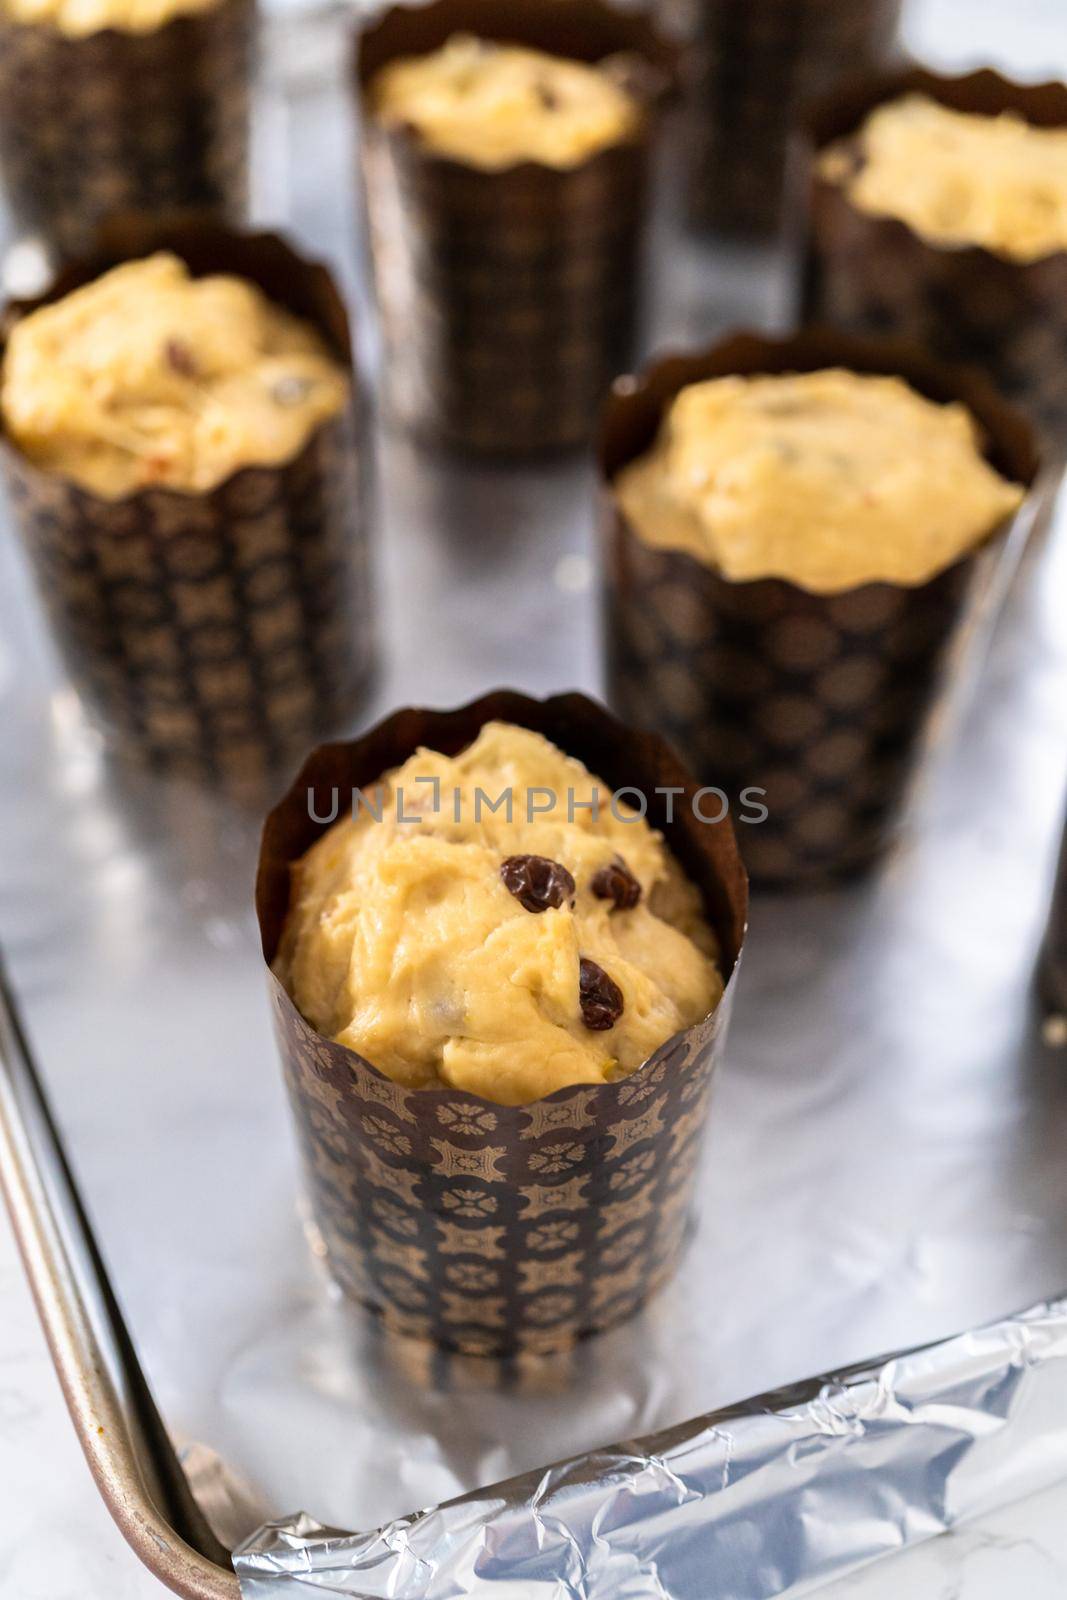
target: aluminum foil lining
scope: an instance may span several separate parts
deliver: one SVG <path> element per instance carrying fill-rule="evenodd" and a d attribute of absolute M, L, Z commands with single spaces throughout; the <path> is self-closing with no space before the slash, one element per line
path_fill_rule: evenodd
<path fill-rule="evenodd" d="M 492 1592 L 513 1600 L 771 1600 L 806 1593 L 880 1556 L 923 1541 L 979 1513 L 1046 1487 L 1067 1475 L 1067 1302 L 1067 1297 L 927 1348 L 789 1388 L 641 1441 L 581 1456 L 354 1536 L 323 1528 L 305 1515 L 265 1525 L 233 1558 L 245 1600 L 289 1600 L 298 1595 L 335 1595 L 396 1600 L 450 1600 Z"/>

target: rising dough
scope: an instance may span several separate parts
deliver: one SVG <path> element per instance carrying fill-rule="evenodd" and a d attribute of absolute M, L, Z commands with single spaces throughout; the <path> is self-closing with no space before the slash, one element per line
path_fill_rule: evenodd
<path fill-rule="evenodd" d="M 618 474 L 614 491 L 631 527 L 650 545 L 686 551 L 734 582 L 780 576 L 814 592 L 831 593 L 879 580 L 918 586 L 979 544 L 1019 503 L 1024 491 L 1001 478 L 980 453 L 974 421 L 963 405 L 938 405 L 919 395 L 900 379 L 830 370 L 794 375 L 719 378 L 683 388 L 668 410 L 654 448 Z"/>
<path fill-rule="evenodd" d="M 4 0 L 2 12 L 9 20 L 21 24 L 47 26 L 70 37 L 83 37 L 109 28 L 128 33 L 148 33 L 164 25 L 175 17 L 199 13 L 211 9 L 220 0 Z"/>
<path fill-rule="evenodd" d="M 822 176 L 843 186 L 853 204 L 867 213 L 897 218 L 932 243 L 943 246 L 977 245 L 1016 261 L 1029 262 L 1067 248 L 1067 128 L 1038 128 L 1012 113 L 990 116 L 959 112 L 915 93 L 879 107 L 869 115 L 856 137 L 827 148 L 820 161 Z"/>
<path fill-rule="evenodd" d="M 177 256 L 163 253 L 121 266 L 17 323 L 10 335 L 0 378 L 0 408 L 8 434 L 30 460 L 110 500 L 153 485 L 195 492 L 210 489 L 241 467 L 281 463 L 296 455 L 320 422 L 343 408 L 349 380 L 312 328 L 273 304 L 251 283 L 228 275 L 193 279 Z"/>
<path fill-rule="evenodd" d="M 381 70 L 371 84 L 370 101 L 374 115 L 387 126 L 405 125 L 417 132 L 427 149 L 475 167 L 494 171 L 528 160 L 559 169 L 575 167 L 598 151 L 631 138 L 641 122 L 642 111 L 633 95 L 598 67 L 516 46 L 495 44 L 458 34 L 431 55 L 397 60 Z"/>
<path fill-rule="evenodd" d="M 293 869 L 292 900 L 275 969 L 302 1013 L 320 1032 L 352 1048 L 393 1079 L 412 1086 L 451 1085 L 504 1105 L 531 1102 L 565 1085 L 602 1082 L 632 1073 L 670 1036 L 713 1011 L 722 993 L 713 935 L 702 917 L 699 897 L 655 830 L 620 803 L 612 815 L 609 789 L 540 735 L 508 724 L 489 723 L 471 746 L 454 758 L 424 749 L 383 779 L 380 822 L 365 808 L 336 822 Z M 479 790 L 494 803 L 510 792 L 513 820 L 476 799 Z M 553 796 L 552 809 L 527 819 L 527 800 L 544 807 Z M 422 812 L 422 822 L 397 821 L 398 793 L 406 816 Z M 433 786 L 417 779 L 438 779 L 441 803 L 435 812 Z M 600 796 L 599 818 L 580 806 Z"/>

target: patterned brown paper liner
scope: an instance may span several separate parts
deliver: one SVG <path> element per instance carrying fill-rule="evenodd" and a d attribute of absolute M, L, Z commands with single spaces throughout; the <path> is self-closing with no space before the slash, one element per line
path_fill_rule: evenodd
<path fill-rule="evenodd" d="M 357 704 L 373 666 L 373 634 L 364 471 L 359 452 L 360 403 L 345 308 L 325 267 L 302 259 L 279 236 L 235 234 L 209 221 L 129 222 L 107 227 L 94 259 L 68 267 L 41 299 L 8 307 L 7 319 L 59 298 L 118 262 L 163 248 L 175 251 L 195 274 L 232 272 L 258 285 L 271 299 L 311 322 L 352 375 L 352 400 L 342 413 L 319 426 L 297 456 L 283 465 L 242 468 L 210 492 L 147 489 L 113 502 L 36 467 L 5 437 L 0 437 L 0 458 L 14 517 L 69 675 L 91 714 L 122 748 L 223 784 L 254 782 L 306 748 L 309 739 L 340 729 Z"/>
<path fill-rule="evenodd" d="M 1043 1001 L 1048 1012 L 1067 1019 L 1067 830 L 1065 830 L 1059 861 L 1050 915 L 1041 958 L 1039 978 Z"/>
<path fill-rule="evenodd" d="M 630 360 L 638 320 L 649 172 L 657 124 L 654 104 L 674 72 L 675 54 L 642 17 L 617 13 L 597 0 L 437 0 L 422 9 L 394 8 L 368 27 L 358 42 L 358 77 L 363 108 L 362 162 L 378 299 L 387 353 L 385 370 L 390 408 L 400 422 L 430 440 L 481 452 L 520 455 L 587 441 L 609 382 Z M 563 172 L 529 161 L 499 172 L 482 171 L 426 151 L 410 130 L 383 128 L 367 106 L 367 90 L 378 70 L 398 56 L 428 53 L 459 32 L 532 46 L 591 63 L 619 53 L 634 58 L 633 85 L 648 101 L 642 132 Z"/>
<path fill-rule="evenodd" d="M 177 17 L 145 34 L 108 29 L 74 39 L 47 25 L 0 20 L 0 164 L 9 204 L 22 228 L 40 232 L 65 258 L 91 249 L 96 228 L 107 218 L 121 212 L 214 211 L 240 220 L 247 208 L 250 96 L 255 20 L 255 0 L 221 0 L 205 12 Z"/>
<path fill-rule="evenodd" d="M 797 108 L 848 71 L 884 64 L 894 48 L 902 0 L 739 0 L 692 0 L 690 7 L 690 45 L 685 58 L 682 126 L 685 150 L 687 211 L 692 223 L 721 231 L 757 235 L 773 232 L 781 220 L 788 137 Z"/>
<path fill-rule="evenodd" d="M 720 1057 L 733 997 L 733 977 L 715 1014 L 664 1044 L 637 1073 L 620 1083 L 563 1089 L 526 1107 L 504 1107 L 464 1091 L 402 1089 L 349 1049 L 324 1038 L 305 1022 L 273 974 L 270 983 L 276 1029 L 314 1210 L 333 1274 L 344 1292 L 382 1317 L 388 1332 L 476 1356 L 559 1350 L 632 1314 L 673 1272 L 689 1219 L 693 1182 L 713 1071 Z M 573 693 L 542 702 L 502 690 L 454 712 L 404 709 L 355 742 L 319 747 L 266 822 L 259 862 L 257 906 L 266 963 L 277 953 L 290 892 L 290 867 L 326 829 L 309 814 L 328 815 L 335 789 L 345 809 L 352 788 L 372 784 L 423 745 L 452 754 L 469 745 L 485 722 L 499 718 L 537 730 L 582 761 L 610 787 L 636 786 L 649 797 L 649 821 L 663 829 L 675 853 L 704 896 L 707 913 L 721 940 L 725 971 L 733 975 L 744 937 L 748 890 L 730 826 L 701 824 L 689 811 L 695 784 L 661 740 L 629 731 L 595 703 Z M 656 787 L 680 787 L 671 823 Z"/>
<path fill-rule="evenodd" d="M 499 1393 L 538 1398 L 557 1397 L 567 1393 L 596 1365 L 596 1346 L 585 1339 L 565 1348 L 523 1349 L 502 1355 L 472 1354 L 451 1350 L 424 1338 L 407 1338 L 378 1318 L 370 1326 L 378 1333 L 373 1356 L 386 1378 L 397 1377 L 405 1386 L 435 1393 Z"/>
<path fill-rule="evenodd" d="M 992 116 L 1011 109 L 1038 126 L 1067 128 L 1067 86 L 1060 84 L 1019 85 L 988 69 L 953 79 L 916 68 L 854 84 L 811 110 L 805 119 L 796 154 L 797 210 L 804 208 L 804 314 L 853 331 L 900 334 L 945 361 L 970 361 L 984 368 L 1008 398 L 1025 406 L 1040 424 L 1058 455 L 1067 447 L 1067 250 L 1031 263 L 1014 262 L 979 247 L 941 247 L 925 240 L 898 219 L 869 215 L 854 206 L 842 188 L 818 175 L 817 159 L 828 144 L 855 135 L 871 110 L 906 93 L 919 92 L 957 110 Z"/>
<path fill-rule="evenodd" d="M 986 434 L 988 457 L 1011 479 L 1031 485 L 1038 469 L 1031 431 L 974 372 L 935 365 L 907 346 L 810 328 L 786 340 L 740 333 L 698 355 L 666 357 L 640 377 L 620 380 L 607 409 L 601 445 L 605 649 L 609 700 L 626 720 L 665 733 L 697 774 L 724 789 L 735 806 L 745 786 L 764 788 L 768 819 L 739 826 L 742 851 L 750 876 L 764 885 L 807 886 L 867 867 L 889 845 L 944 669 L 990 563 L 1009 536 L 1007 527 L 951 568 L 916 588 L 876 582 L 834 595 L 815 594 L 780 578 L 733 583 L 686 553 L 652 548 L 635 534 L 617 506 L 610 484 L 620 470 L 651 447 L 664 414 L 681 387 L 704 379 L 738 373 L 806 371 L 835 366 L 901 376 L 932 400 L 964 400 Z"/>

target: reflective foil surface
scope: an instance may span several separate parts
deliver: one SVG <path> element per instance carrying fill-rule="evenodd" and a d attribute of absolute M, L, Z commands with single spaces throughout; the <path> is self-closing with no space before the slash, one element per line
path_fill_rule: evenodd
<path fill-rule="evenodd" d="M 580 1348 L 571 1364 L 444 1362 L 379 1335 L 331 1295 L 305 1240 L 293 1146 L 270 1024 L 251 898 L 259 812 L 109 761 L 60 677 L 9 527 L 0 543 L 0 843 L 0 938 L 77 1175 L 151 1385 L 175 1438 L 208 1446 L 245 1485 L 228 1532 L 248 1537 L 257 1523 L 303 1509 L 325 1526 L 369 1530 L 506 1478 L 654 1432 L 798 1379 L 980 1326 L 1058 1294 L 1067 1282 L 1067 1079 L 1064 1055 L 1044 1044 L 1032 984 L 1062 827 L 1065 749 L 1067 542 L 1060 524 L 1024 563 L 974 686 L 948 702 L 903 847 L 870 882 L 816 897 L 757 897 L 701 1180 L 699 1221 L 677 1279 L 636 1321 Z M 390 652 L 368 721 L 399 703 L 458 704 L 504 681 L 535 694 L 599 687 L 591 467 L 575 457 L 532 471 L 460 467 L 392 437 L 380 450 L 382 633 Z M 356 256 L 336 25 L 307 22 L 286 32 L 287 97 L 272 100 L 260 134 L 290 176 L 260 220 L 285 223 L 336 266 L 355 299 L 360 337 L 373 355 Z M 942 1524 L 945 1497 L 909 1445 L 904 1458 L 887 1455 L 889 1501 L 847 1522 L 861 1489 L 838 1474 L 832 1494 L 804 1490 L 802 1530 L 773 1557 L 797 1584 L 809 1551 L 813 1573 Z M 781 303 L 767 257 L 673 242 L 659 254 L 672 313 L 654 329 L 659 343 L 706 342 L 726 323 L 765 321 Z M 967 1357 L 960 1403 L 946 1402 L 941 1466 L 954 1493 L 980 1461 L 998 1479 L 999 1410 L 1013 1396 L 1055 1429 L 1052 1389 L 1063 1363 L 1008 1369 L 994 1364 L 980 1412 Z M 729 1514 L 740 1539 L 743 1499 L 777 1481 L 768 1470 L 742 1479 Z M 672 1549 L 653 1522 L 648 1542 L 621 1528 L 638 1564 Z M 630 1504 L 610 1491 L 598 1538 Z M 695 1508 L 683 1502 L 682 1562 Z M 1045 1458 L 1041 1434 L 1023 1455 Z M 528 1513 L 516 1546 L 537 1531 Z"/>

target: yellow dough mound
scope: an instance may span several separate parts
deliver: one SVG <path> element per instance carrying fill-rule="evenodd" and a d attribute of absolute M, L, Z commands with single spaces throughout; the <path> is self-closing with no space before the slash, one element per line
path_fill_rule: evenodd
<path fill-rule="evenodd" d="M 637 100 L 601 68 L 517 46 L 497 44 L 458 34 L 431 55 L 399 59 L 381 70 L 371 84 L 370 103 L 374 114 L 385 126 L 405 125 L 415 130 L 429 150 L 477 168 L 496 171 L 527 160 L 558 169 L 572 168 L 603 149 L 631 138 L 643 118 Z"/>
<path fill-rule="evenodd" d="M 9 20 L 20 24 L 48 26 L 69 37 L 83 37 L 109 28 L 128 33 L 147 33 L 161 27 L 177 16 L 196 14 L 212 9 L 220 0 L 4 0 L 2 12 Z"/>
<path fill-rule="evenodd" d="M 0 408 L 8 435 L 31 461 L 110 500 L 150 486 L 196 492 L 210 489 L 242 467 L 281 463 L 295 456 L 321 421 L 343 409 L 349 390 L 347 374 L 311 328 L 270 302 L 254 284 L 229 275 L 193 279 L 177 256 L 163 253 L 120 266 L 55 303 L 33 312 L 12 329 L 0 376 Z"/>
<path fill-rule="evenodd" d="M 344 1043 L 399 1083 L 418 1087 L 448 1085 L 502 1104 L 526 1104 L 567 1085 L 610 1081 L 635 1071 L 667 1038 L 712 1012 L 722 993 L 714 936 L 702 917 L 700 899 L 658 833 L 619 800 L 612 815 L 610 789 L 540 735 L 509 724 L 491 723 L 455 758 L 422 748 L 376 790 L 382 821 L 360 805 L 355 820 L 347 810 L 293 868 L 292 900 L 275 969 L 300 1011 L 319 1032 Z M 530 910 L 505 881 L 505 863 L 529 855 L 557 865 L 573 877 L 573 903 L 565 885 L 545 908 Z M 585 1021 L 578 983 L 582 959 L 595 963 L 617 988 L 624 1009 L 611 1026 L 590 1028 Z M 604 871 L 640 893 L 636 905 L 605 897 Z M 487 806 L 512 795 L 512 820 Z M 599 794 L 599 818 L 579 807 Z M 421 813 L 422 821 L 398 821 L 398 795 L 405 817 Z"/>
<path fill-rule="evenodd" d="M 835 593 L 875 580 L 918 586 L 981 543 L 1021 501 L 1024 490 L 1002 479 L 980 452 L 975 422 L 962 404 L 939 405 L 918 394 L 899 378 L 864 375 L 833 369 L 813 373 L 713 379 L 684 388 L 669 408 L 654 448 L 620 473 L 614 485 L 618 502 L 634 531 L 650 545 L 685 551 L 734 581 L 781 577 L 815 593 Z"/>
<path fill-rule="evenodd" d="M 853 204 L 865 212 L 899 219 L 930 242 L 944 246 L 977 245 L 1017 262 L 1030 262 L 1067 248 L 1067 128 L 1035 127 L 1013 113 L 989 116 L 956 111 L 916 93 L 879 107 L 869 115 L 855 138 L 827 148 L 819 169 L 829 181 L 842 184 Z"/>

